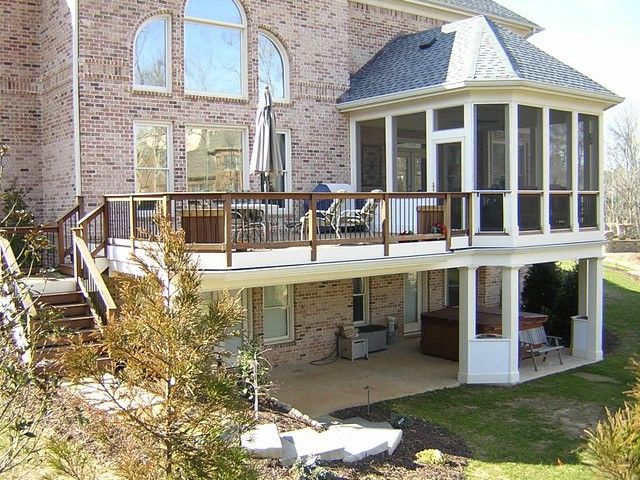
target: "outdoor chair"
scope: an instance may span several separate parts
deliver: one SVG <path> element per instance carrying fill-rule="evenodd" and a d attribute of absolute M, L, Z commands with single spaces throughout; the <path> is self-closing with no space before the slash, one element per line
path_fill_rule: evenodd
<path fill-rule="evenodd" d="M 258 243 L 256 242 L 266 241 L 267 233 L 267 229 L 264 217 L 264 212 L 260 209 L 237 209 L 232 210 L 232 223 L 233 241 L 237 242 Z"/>
<path fill-rule="evenodd" d="M 331 231 L 335 232 L 337 237 L 340 238 L 340 229 L 339 229 L 343 199 L 337 197 L 326 210 L 316 210 L 316 218 L 315 220 L 317 233 L 319 234 L 328 229 Z M 301 217 L 300 222 L 301 230 L 300 234 L 302 240 L 307 233 L 311 210 L 309 210 L 305 215 Z M 346 193 L 346 190 L 340 190 L 335 193 Z"/>
<path fill-rule="evenodd" d="M 361 209 L 343 211 L 340 215 L 340 229 L 346 232 L 350 229 L 355 230 L 360 227 L 364 228 L 366 232 L 371 232 L 371 225 L 375 219 L 376 211 L 381 200 L 377 198 L 370 198 L 365 203 Z M 374 189 L 370 193 L 382 193 L 382 190 L 378 189 Z"/>
<path fill-rule="evenodd" d="M 547 335 L 543 326 L 533 328 L 519 331 L 520 355 L 520 361 L 528 354 L 533 360 L 535 370 L 537 372 L 536 355 L 543 355 L 543 362 L 546 361 L 548 353 L 556 351 L 561 365 L 563 364 L 561 355 L 561 351 L 564 347 L 560 344 L 561 338 Z"/>

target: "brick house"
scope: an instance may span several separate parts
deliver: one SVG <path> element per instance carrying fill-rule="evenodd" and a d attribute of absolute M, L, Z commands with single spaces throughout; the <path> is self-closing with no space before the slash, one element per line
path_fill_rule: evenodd
<path fill-rule="evenodd" d="M 518 382 L 518 313 L 522 266 L 572 258 L 580 261 L 580 312 L 589 319 L 580 355 L 593 362 L 602 358 L 602 111 L 622 101 L 611 92 L 525 41 L 541 28 L 491 0 L 343 0 L 304 2 L 241 0 L 192 0 L 88 2 L 84 0 L 34 0 L 2 3 L 3 70 L 0 81 L 3 108 L 0 140 L 13 148 L 6 158 L 5 176 L 30 189 L 29 198 L 42 221 L 56 221 L 82 194 L 87 211 L 98 209 L 102 237 L 92 243 L 111 271 L 129 271 L 128 254 L 139 240 L 136 228 L 148 226 L 149 210 L 165 209 L 178 228 L 188 229 L 201 261 L 206 297 L 222 289 L 237 290 L 248 308 L 247 331 L 271 345 L 270 358 L 277 365 L 304 363 L 331 353 L 340 325 L 385 324 L 395 316 L 400 335 L 420 335 L 422 313 L 458 306 L 459 380 L 470 383 Z M 270 85 L 278 117 L 278 137 L 286 173 L 272 181 L 273 196 L 259 193 L 260 179 L 248 170 L 257 99 L 264 85 Z M 369 198 L 377 202 L 374 218 L 325 228 L 299 222 L 338 197 L 342 209 L 359 209 Z M 493 309 L 498 312 L 500 338 L 477 338 L 476 309 Z M 310 194 L 319 183 L 348 190 L 344 195 Z M 211 220 L 190 221 L 193 209 Z M 197 229 L 218 232 L 205 240 Z M 191 192 L 171 197 L 165 192 Z M 387 193 L 369 195 L 374 188 Z"/>

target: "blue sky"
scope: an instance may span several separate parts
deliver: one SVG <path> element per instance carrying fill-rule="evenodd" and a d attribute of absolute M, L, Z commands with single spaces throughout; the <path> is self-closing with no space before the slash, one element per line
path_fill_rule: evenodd
<path fill-rule="evenodd" d="M 546 30 L 529 38 L 532 43 L 597 81 L 618 95 L 622 96 L 640 108 L 640 0 L 495 0 L 499 3 L 543 27 Z M 613 108 L 607 116 L 616 113 Z"/>

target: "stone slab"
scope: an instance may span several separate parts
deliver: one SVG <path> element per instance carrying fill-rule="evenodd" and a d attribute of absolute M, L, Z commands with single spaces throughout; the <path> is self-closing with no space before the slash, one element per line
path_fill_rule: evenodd
<path fill-rule="evenodd" d="M 270 458 L 279 459 L 283 454 L 283 446 L 276 423 L 268 423 L 270 424 L 259 425 L 249 431 L 242 434 L 241 439 L 241 445 L 250 452 L 251 456 L 258 458 Z"/>
<path fill-rule="evenodd" d="M 342 459 L 344 452 L 344 443 L 338 439 L 336 435 L 323 435 L 310 428 L 303 429 L 287 432 L 280 435 L 283 446 L 283 454 L 281 459 L 281 463 L 286 466 L 290 466 L 298 459 L 305 461 L 313 456 L 323 460 L 338 460 Z"/>

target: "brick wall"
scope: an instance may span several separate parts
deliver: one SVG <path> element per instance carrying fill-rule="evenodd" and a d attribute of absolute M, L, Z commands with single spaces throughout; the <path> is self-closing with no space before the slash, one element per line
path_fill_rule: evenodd
<path fill-rule="evenodd" d="M 42 11 L 39 0 L 26 0 L 18 2 L 7 0 L 0 0 L 0 50 L 2 54 L 2 67 L 0 74 L 0 143 L 8 145 L 11 149 L 5 157 L 5 167 L 1 186 L 5 187 L 15 181 L 19 186 L 31 188 L 28 198 L 29 204 L 37 215 L 42 213 L 40 192 L 41 188 L 41 115 L 40 94 L 41 54 L 39 34 L 39 27 Z"/>
<path fill-rule="evenodd" d="M 11 149 L 5 160 L 5 169 L 3 183 L 5 187 L 14 181 L 28 190 L 27 201 L 40 222 L 54 220 L 62 210 L 69 208 L 74 201 L 73 176 L 73 161 L 71 16 L 65 0 L 28 0 L 17 2 L 2 0 L 0 4 L 0 50 L 2 54 L 2 70 L 0 74 L 0 118 L 1 122 L 0 143 L 9 145 Z"/>

